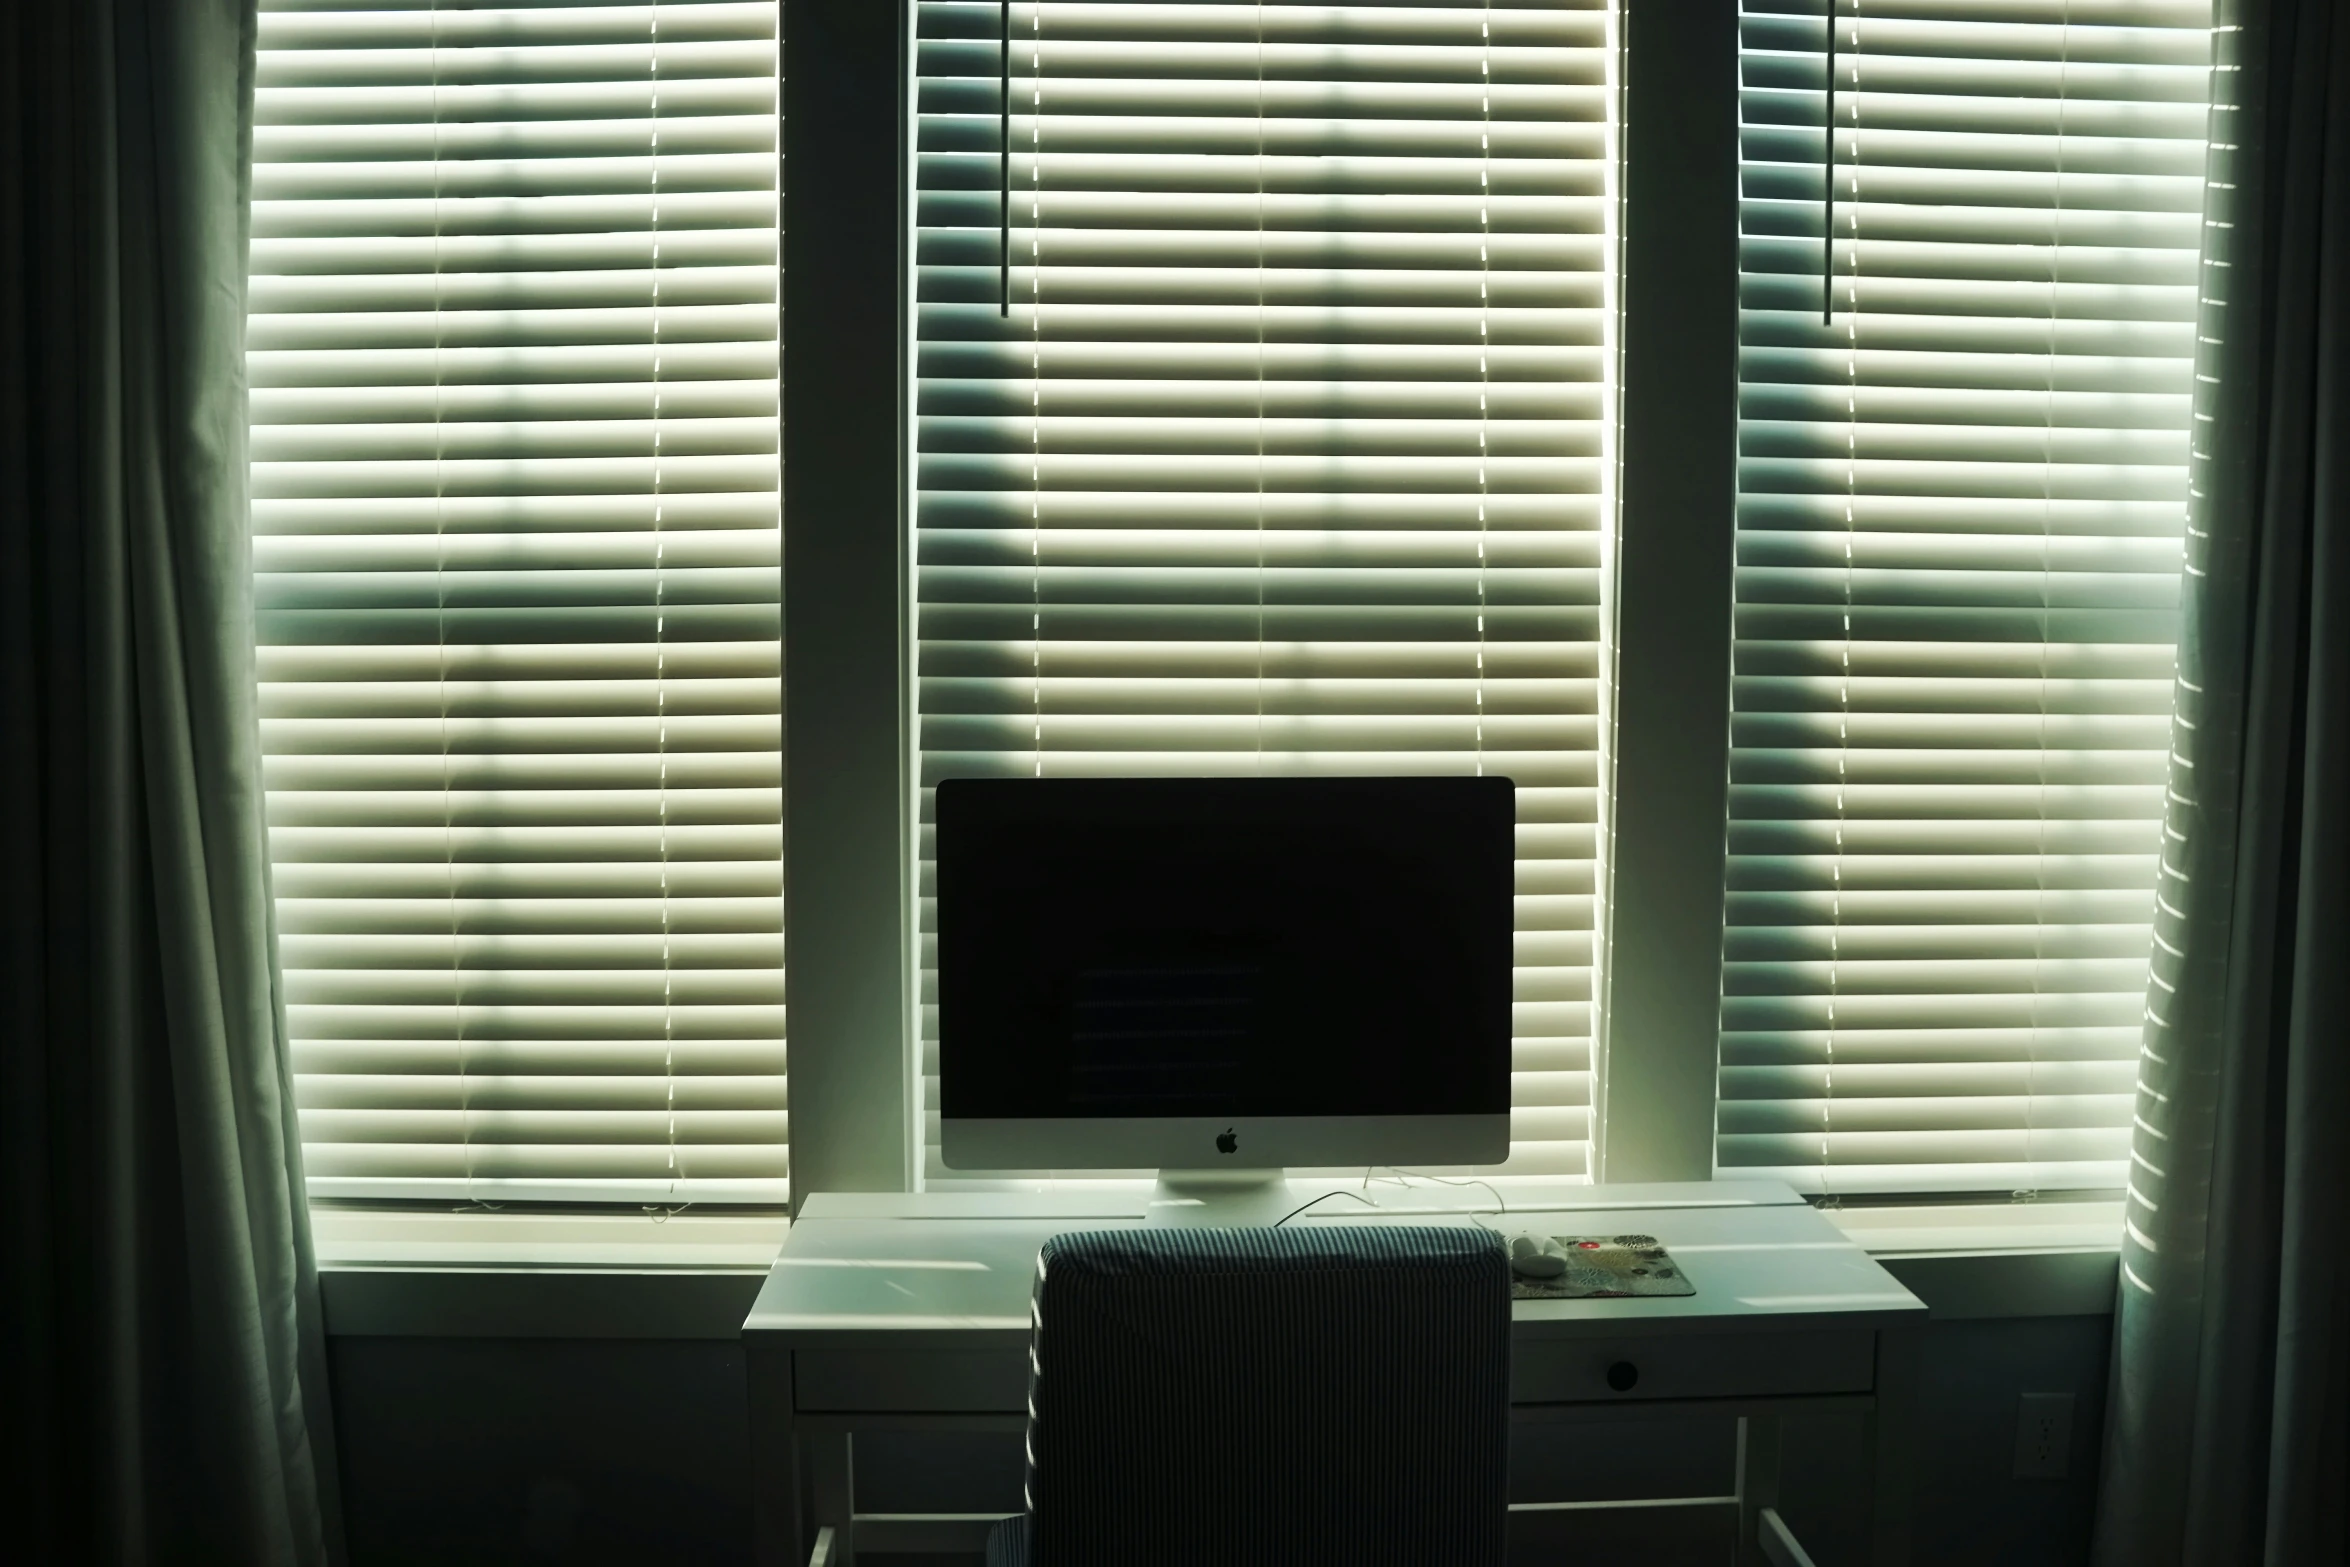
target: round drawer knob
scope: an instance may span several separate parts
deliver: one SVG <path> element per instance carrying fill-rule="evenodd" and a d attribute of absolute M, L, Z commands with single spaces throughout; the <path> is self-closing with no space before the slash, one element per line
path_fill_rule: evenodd
<path fill-rule="evenodd" d="M 1606 1372 L 1606 1380 L 1609 1387 L 1618 1392 L 1630 1391 L 1638 1383 L 1639 1373 L 1636 1365 L 1628 1361 L 1616 1361 L 1609 1366 Z"/>

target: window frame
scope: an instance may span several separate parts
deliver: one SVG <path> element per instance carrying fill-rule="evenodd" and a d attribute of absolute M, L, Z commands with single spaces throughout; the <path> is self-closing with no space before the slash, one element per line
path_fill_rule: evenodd
<path fill-rule="evenodd" d="M 794 1211 L 811 1191 L 909 1191 L 919 1183 L 912 916 L 914 897 L 911 405 L 912 1 L 794 0 L 784 21 L 784 500 L 787 805 L 784 894 L 789 935 Z M 1622 447 L 1607 685 L 1613 729 L 1601 1018 L 1595 1054 L 1594 1179 L 1614 1182 L 1712 1179 L 1718 1049 L 1737 437 L 1737 0 L 1624 0 Z M 1685 609 L 1701 593 L 1719 612 L 1694 625 Z M 872 351 L 886 327 L 891 353 Z"/>

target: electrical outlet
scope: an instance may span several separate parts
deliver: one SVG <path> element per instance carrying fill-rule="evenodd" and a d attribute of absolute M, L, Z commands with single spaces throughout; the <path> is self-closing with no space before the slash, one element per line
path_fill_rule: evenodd
<path fill-rule="evenodd" d="M 2013 1471 L 2016 1478 L 2064 1478 L 2068 1471 L 2074 1398 L 2072 1393 L 2028 1393 L 2020 1395 Z"/>

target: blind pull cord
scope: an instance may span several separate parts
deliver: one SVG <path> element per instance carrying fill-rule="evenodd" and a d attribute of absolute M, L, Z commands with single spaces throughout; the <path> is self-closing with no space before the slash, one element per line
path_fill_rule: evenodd
<path fill-rule="evenodd" d="M 1838 50 L 1836 30 L 1836 0 L 1827 0 L 1825 61 L 1826 65 L 1824 132 L 1822 159 L 1823 184 L 1822 324 L 1832 326 L 1834 311 L 1833 288 L 1834 226 L 1836 199 L 1834 180 Z"/>
<path fill-rule="evenodd" d="M 680 1174 L 678 1161 L 673 942 L 671 897 L 666 690 L 666 601 L 663 468 L 662 324 L 660 170 L 660 61 L 659 12 L 657 2 L 650 10 L 649 168 L 651 395 L 652 502 L 657 814 L 666 1159 L 666 1201 L 674 1203 Z M 652 1211 L 656 1220 L 663 1220 L 678 1209 L 657 1205 Z"/>
<path fill-rule="evenodd" d="M 1255 600 L 1255 767 L 1259 776 L 1264 773 L 1265 689 L 1265 419 L 1266 397 L 1265 360 L 1265 80 L 1264 7 L 1260 0 L 1255 11 L 1255 355 Z"/>
<path fill-rule="evenodd" d="M 2056 124 L 2055 183 L 2050 240 L 2050 278 L 2043 442 L 2043 517 L 2041 531 L 2036 699 L 2037 711 L 2037 806 L 2031 1011 L 2024 1090 L 2024 1182 L 2012 1195 L 2018 1201 L 2036 1200 L 2040 1184 L 2037 1157 L 2037 1068 L 2043 1012 L 2047 931 L 2047 861 L 2049 849 L 2048 745 L 2050 653 L 2052 624 L 2050 566 L 2054 479 L 2054 406 L 2060 346 L 2059 333 L 2070 50 L 2070 0 L 2066 0 L 2060 22 L 2060 53 Z"/>
<path fill-rule="evenodd" d="M 1489 0 L 1480 24 L 1481 43 L 1480 66 L 1479 267 L 1478 425 L 1476 631 L 1474 701 L 1475 775 L 1484 776 L 1486 633 L 1488 543 L 1490 343 L 1490 198 L 1492 99 L 1491 5 Z"/>
<path fill-rule="evenodd" d="M 1847 816 L 1849 809 L 1857 474 L 1859 273 L 1857 168 L 1859 163 L 1856 36 L 1855 43 L 1855 200 L 1847 220 L 1853 230 L 1855 297 L 1845 319 L 1847 390 L 1841 641 L 1839 651 L 1834 856 L 1831 865 L 1830 959 L 1822 1090 L 1820 1158 L 1821 1207 L 1840 1208 L 1840 1198 L 1832 1188 L 1833 1118 L 1843 973 L 1842 930 Z M 1827 160 L 1828 188 L 1824 325 L 1832 325 L 1835 99 L 1836 71 L 1835 0 L 1830 0 L 1830 62 Z"/>
<path fill-rule="evenodd" d="M 1044 776 L 1041 592 L 1041 152 L 1041 36 L 1042 0 L 1032 0 L 1031 79 L 1031 456 L 1030 473 L 1031 705 L 1034 777 Z M 1006 4 L 1006 91 L 1008 103 L 1008 0 Z M 1008 214 L 1008 153 L 1005 206 Z"/>
<path fill-rule="evenodd" d="M 437 0 L 429 8 L 432 222 L 432 393 L 435 658 L 444 861 L 444 891 L 449 943 L 449 981 L 458 1082 L 460 1147 L 464 1207 L 481 1206 L 475 1192 L 475 1163 L 470 1124 L 471 1094 L 466 1026 L 461 922 L 456 884 L 451 769 L 444 483 L 445 429 L 443 413 L 442 215 L 441 198 L 443 176 L 441 155 L 439 19 Z"/>
<path fill-rule="evenodd" d="M 1011 125 L 1010 0 L 999 0 L 999 316 L 1008 321 L 1011 297 L 1010 148 Z"/>

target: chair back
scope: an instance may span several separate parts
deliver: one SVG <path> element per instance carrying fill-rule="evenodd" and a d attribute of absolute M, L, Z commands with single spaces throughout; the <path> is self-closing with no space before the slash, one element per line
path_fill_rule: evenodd
<path fill-rule="evenodd" d="M 1034 1293 L 1028 1440 L 1029 1558 L 1039 1567 L 1492 1567 L 1503 1559 L 1506 1524 L 1510 1296 L 1507 1257 L 1499 1236 L 1478 1227 L 1346 1225 L 1295 1228 L 1135 1229 L 1061 1234 L 1043 1247 Z"/>

